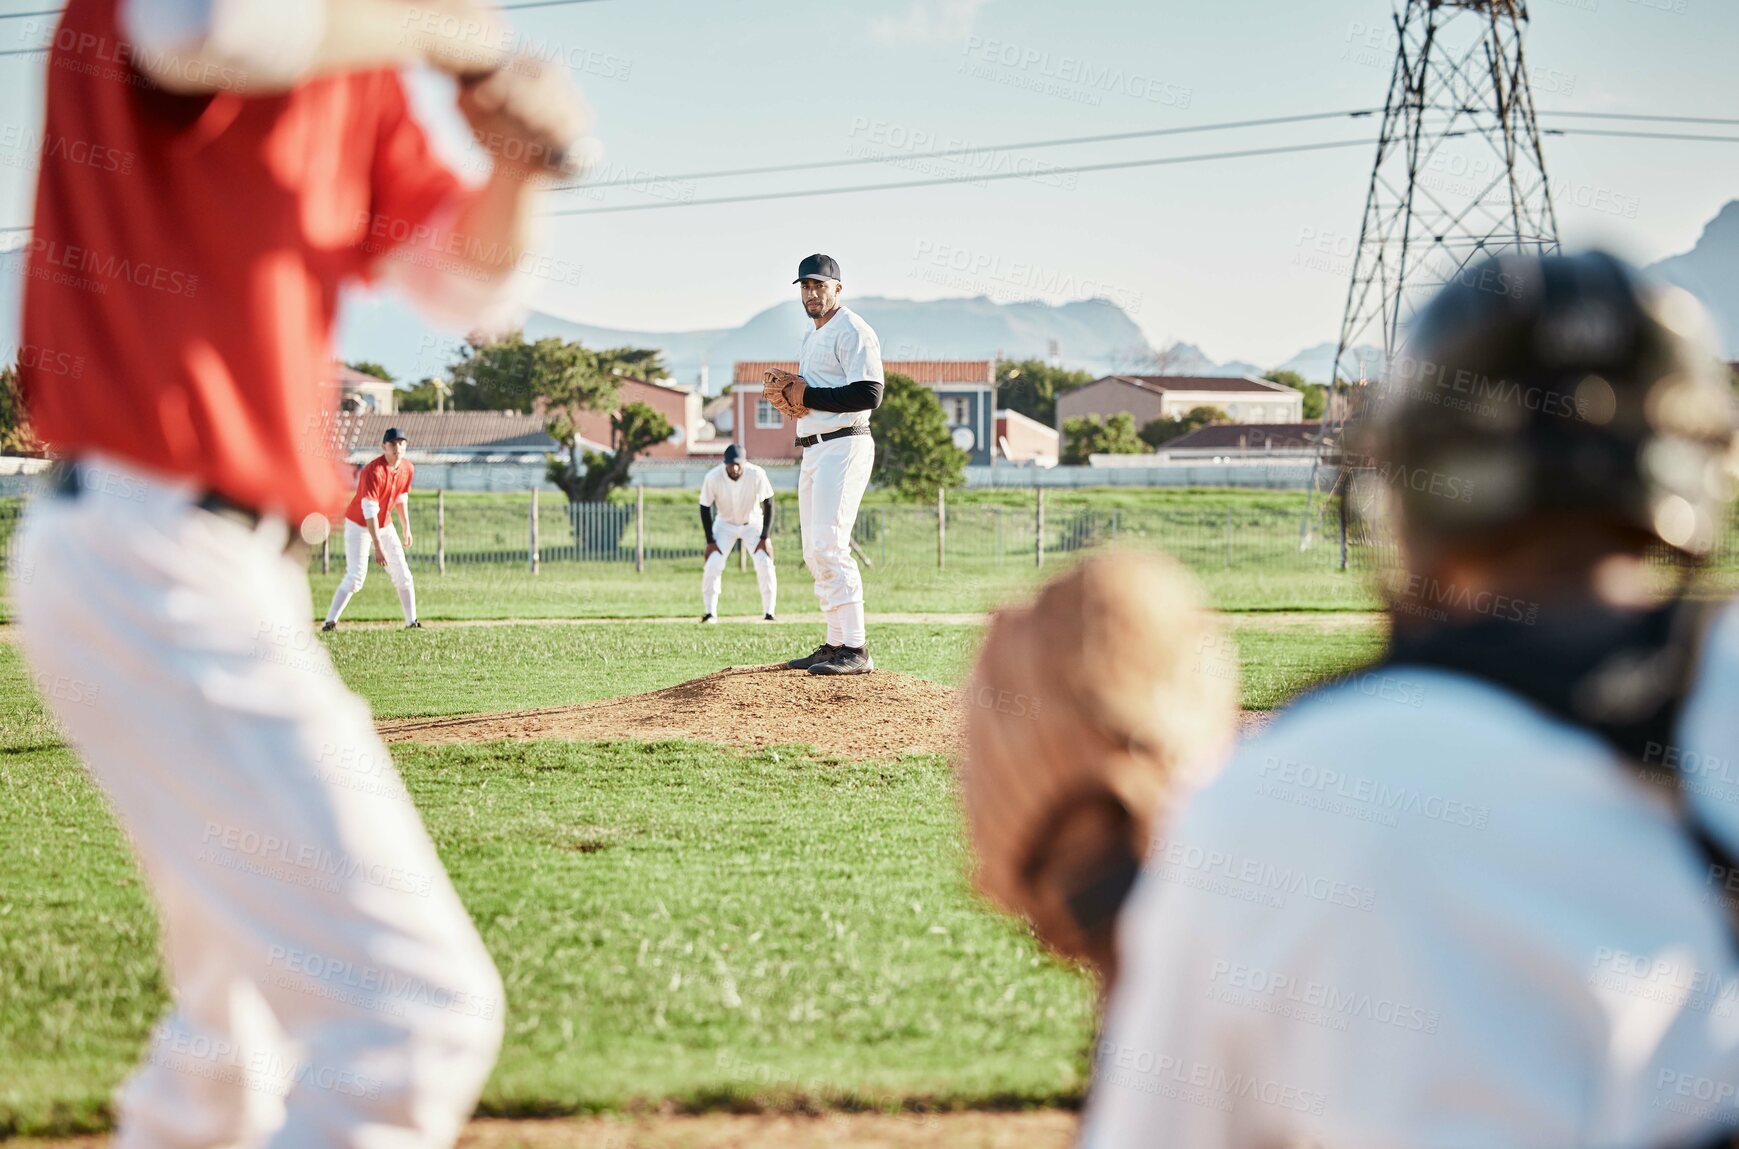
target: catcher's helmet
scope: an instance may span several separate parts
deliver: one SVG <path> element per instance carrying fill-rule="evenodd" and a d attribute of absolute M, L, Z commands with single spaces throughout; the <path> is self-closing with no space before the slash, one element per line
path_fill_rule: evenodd
<path fill-rule="evenodd" d="M 1604 252 L 1569 256 L 1500 255 L 1466 267 L 1417 315 L 1386 382 L 1373 389 L 1351 442 L 1374 472 L 1392 491 L 1409 534 L 1425 538 L 1474 538 L 1555 511 L 1589 511 L 1641 529 L 1689 556 L 1704 556 L 1715 542 L 1719 518 L 1732 487 L 1729 457 L 1735 430 L 1733 383 L 1713 348 L 1702 309 L 1687 293 L 1653 283 L 1622 261 Z"/>

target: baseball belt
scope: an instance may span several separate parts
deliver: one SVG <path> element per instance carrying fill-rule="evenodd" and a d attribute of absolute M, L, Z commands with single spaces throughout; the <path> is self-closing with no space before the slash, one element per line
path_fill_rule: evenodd
<path fill-rule="evenodd" d="M 859 424 L 831 432 L 808 436 L 797 436 L 796 441 L 797 446 L 801 448 L 807 448 L 818 444 L 852 436 L 868 435 L 872 432 L 868 426 Z"/>
<path fill-rule="evenodd" d="M 194 501 L 193 505 L 198 509 L 235 522 L 251 530 L 257 528 L 264 517 L 261 513 L 214 492 L 209 492 Z M 51 489 L 56 496 L 77 499 L 86 485 L 87 470 L 75 461 L 57 463 L 51 468 L 50 481 Z"/>

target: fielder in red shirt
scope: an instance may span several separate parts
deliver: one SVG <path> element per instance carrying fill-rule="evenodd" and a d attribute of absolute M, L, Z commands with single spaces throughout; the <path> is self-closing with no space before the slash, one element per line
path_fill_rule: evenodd
<path fill-rule="evenodd" d="M 321 630 L 333 631 L 344 608 L 364 584 L 370 556 L 387 571 L 400 600 L 407 628 L 421 628 L 416 609 L 414 583 L 405 552 L 413 545 L 408 496 L 414 477 L 414 466 L 405 455 L 409 441 L 397 427 L 385 432 L 381 455 L 364 466 L 359 473 L 356 490 L 345 514 L 344 535 L 346 574 L 336 588 Z M 402 543 L 390 519 L 396 509 L 405 528 Z"/>
<path fill-rule="evenodd" d="M 511 40 L 485 7 L 463 0 L 68 0 L 47 62 L 46 138 L 99 142 L 134 159 L 109 171 L 47 148 L 41 158 L 24 315 L 22 382 L 32 421 L 59 459 L 54 493 L 35 500 L 19 538 L 12 593 L 32 670 L 87 684 L 88 706 L 49 701 L 125 828 L 157 903 L 172 1006 L 118 1100 L 118 1145 L 197 1149 L 222 1145 L 442 1149 L 471 1114 L 500 1044 L 504 1003 L 500 980 L 361 702 L 342 685 L 308 622 L 309 589 L 296 538 L 318 539 L 344 497 L 321 394 L 340 288 L 359 281 L 397 281 L 431 313 L 460 321 L 486 319 L 506 302 L 529 234 L 544 158 L 568 154 L 584 139 L 584 108 L 562 75 L 502 50 Z M 409 104 L 398 67 L 427 64 L 457 77 L 456 104 L 480 139 L 500 144 L 487 182 L 470 188 L 437 159 Z M 50 371 L 60 349 L 85 357 L 78 378 Z"/>

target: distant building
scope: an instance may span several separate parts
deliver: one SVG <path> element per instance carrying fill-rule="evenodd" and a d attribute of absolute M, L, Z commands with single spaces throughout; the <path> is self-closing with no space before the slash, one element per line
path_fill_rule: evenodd
<path fill-rule="evenodd" d="M 639 401 L 656 409 L 672 424 L 672 437 L 647 449 L 640 457 L 659 458 L 678 458 L 688 456 L 695 442 L 712 437 L 702 415 L 703 399 L 697 391 L 685 385 L 655 382 L 625 376 L 619 382 L 619 400 L 622 405 Z M 583 412 L 577 422 L 582 437 L 607 444 L 611 441 L 610 417 L 613 412 Z"/>
<path fill-rule="evenodd" d="M 1056 466 L 1060 457 L 1060 436 L 1056 430 L 1018 412 L 1010 410 L 999 410 L 996 415 L 997 433 L 997 448 L 1002 458 L 1013 464 L 1028 464 L 1041 467 Z"/>
<path fill-rule="evenodd" d="M 884 372 L 902 374 L 931 389 L 941 404 L 955 443 L 969 454 L 969 465 L 990 465 L 994 448 L 994 362 L 989 360 L 885 360 Z M 796 361 L 738 361 L 735 366 L 730 396 L 734 400 L 723 422 L 714 417 L 721 436 L 728 436 L 741 443 L 751 459 L 796 459 L 802 454 L 795 444 L 795 430 L 771 404 L 760 398 L 763 374 L 772 368 L 795 372 L 799 366 Z"/>
<path fill-rule="evenodd" d="M 352 462 L 363 462 L 379 454 L 382 438 L 389 427 L 398 427 L 408 438 L 412 461 L 434 456 L 453 456 L 507 461 L 539 457 L 559 450 L 559 444 L 548 434 L 542 416 L 500 411 L 453 411 L 445 412 L 401 412 L 393 415 L 367 414 L 355 417 L 344 430 L 346 453 Z M 583 442 L 588 449 L 608 449 L 606 444 Z"/>
<path fill-rule="evenodd" d="M 1247 424 L 1229 423 L 1204 426 L 1161 445 L 1157 453 L 1160 458 L 1172 461 L 1229 460 L 1257 457 L 1313 457 L 1317 452 L 1321 429 L 1320 422 L 1273 424 Z"/>
<path fill-rule="evenodd" d="M 396 410 L 396 388 L 394 384 L 371 375 L 356 371 L 342 363 L 334 361 L 325 384 L 332 393 L 330 408 L 346 414 L 393 414 Z"/>
<path fill-rule="evenodd" d="M 1180 417 L 1196 407 L 1214 407 L 1225 412 L 1234 423 L 1279 423 L 1303 421 L 1303 393 L 1284 385 L 1246 377 L 1112 375 L 1063 393 L 1057 398 L 1056 425 L 1059 431 L 1067 418 L 1096 415 L 1105 418 L 1124 413 L 1131 414 L 1138 429 L 1154 419 Z"/>

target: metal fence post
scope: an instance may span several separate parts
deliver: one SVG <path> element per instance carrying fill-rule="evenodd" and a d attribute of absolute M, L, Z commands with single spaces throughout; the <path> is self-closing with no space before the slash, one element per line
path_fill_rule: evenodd
<path fill-rule="evenodd" d="M 328 529 L 326 535 L 322 537 L 321 544 L 321 573 L 324 575 L 329 573 L 330 529 Z"/>
<path fill-rule="evenodd" d="M 945 569 L 946 517 L 946 509 L 945 488 L 939 487 L 937 493 L 937 517 L 938 521 L 937 542 L 937 549 L 938 569 Z"/>
<path fill-rule="evenodd" d="M 645 573 L 645 518 L 644 485 L 638 485 L 636 490 L 636 573 Z"/>
<path fill-rule="evenodd" d="M 1230 506 L 1225 509 L 1225 520 L 1224 543 L 1225 552 L 1224 565 L 1228 570 L 1231 566 L 1232 528 L 1232 514 Z"/>
<path fill-rule="evenodd" d="M 1113 508 L 1111 515 L 1111 524 L 1110 531 L 1111 543 L 1115 546 L 1118 536 L 1119 514 L 1117 509 Z"/>
<path fill-rule="evenodd" d="M 539 547 L 539 489 L 534 486 L 531 491 L 529 538 L 529 571 L 534 575 L 538 573 L 540 560 Z"/>
<path fill-rule="evenodd" d="M 1044 487 L 1036 487 L 1036 498 L 1035 565 L 1042 567 L 1045 553 L 1045 508 Z"/>
<path fill-rule="evenodd" d="M 437 572 L 444 575 L 446 568 L 445 534 L 446 532 L 445 515 L 444 488 L 436 492 L 437 497 L 436 510 L 436 556 Z"/>

